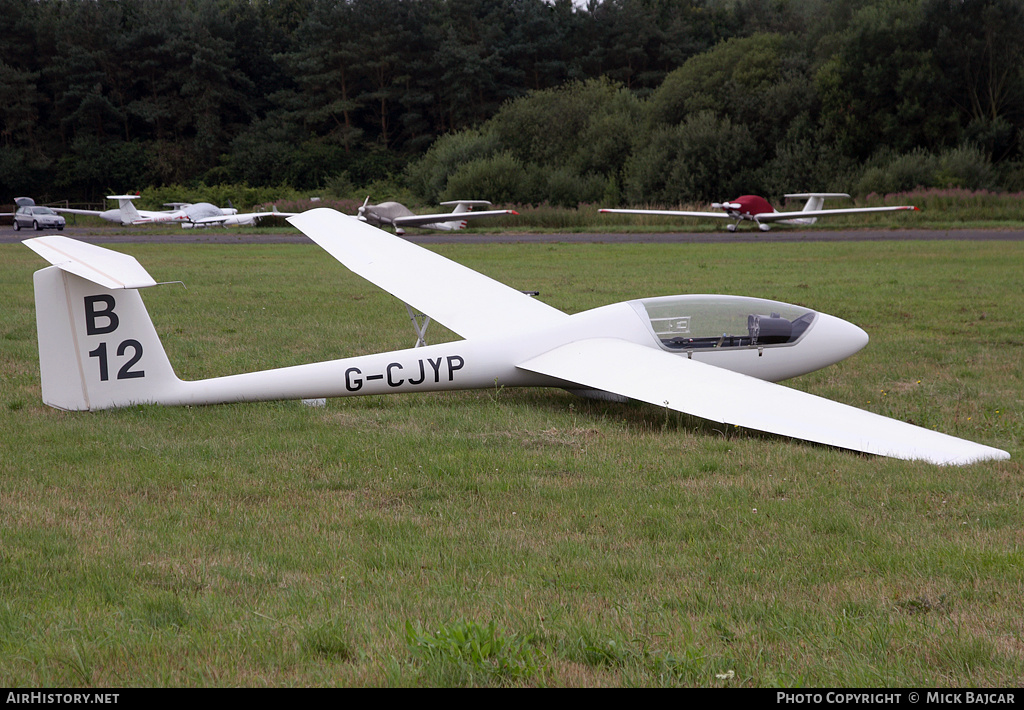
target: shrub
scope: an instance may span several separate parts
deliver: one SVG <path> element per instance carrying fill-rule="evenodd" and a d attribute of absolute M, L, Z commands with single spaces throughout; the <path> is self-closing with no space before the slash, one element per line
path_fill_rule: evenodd
<path fill-rule="evenodd" d="M 472 162 L 491 158 L 497 150 L 498 141 L 491 131 L 467 130 L 461 132 L 442 136 L 435 142 L 423 157 L 409 165 L 406 170 L 406 177 L 410 189 L 427 202 L 438 202 L 445 191 L 450 178 L 465 165 Z"/>
<path fill-rule="evenodd" d="M 756 191 L 759 186 L 752 184 L 749 178 L 760 157 L 758 147 L 746 126 L 735 124 L 728 118 L 718 118 L 709 110 L 689 117 L 680 125 L 655 131 L 649 143 L 632 157 L 626 167 L 624 179 L 626 200 L 635 204 L 661 204 L 668 205 L 692 202 L 707 202 L 731 199 L 740 194 Z"/>
<path fill-rule="evenodd" d="M 462 165 L 450 177 L 441 195 L 442 200 L 467 199 L 484 199 L 499 203 L 536 203 L 538 193 L 535 171 L 530 170 L 509 152 L 505 151 L 488 158 L 478 159 Z"/>

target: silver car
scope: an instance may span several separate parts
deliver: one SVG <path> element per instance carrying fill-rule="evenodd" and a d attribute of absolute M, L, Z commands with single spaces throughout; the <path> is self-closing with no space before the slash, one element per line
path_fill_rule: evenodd
<path fill-rule="evenodd" d="M 23 227 L 30 227 L 36 230 L 51 229 L 64 230 L 66 219 L 48 207 L 35 205 L 19 207 L 15 212 L 13 220 L 14 229 L 18 231 Z"/>

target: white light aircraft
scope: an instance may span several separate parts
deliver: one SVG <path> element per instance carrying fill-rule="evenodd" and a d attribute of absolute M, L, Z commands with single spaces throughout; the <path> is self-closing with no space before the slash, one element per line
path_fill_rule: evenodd
<path fill-rule="evenodd" d="M 197 381 L 181 381 L 175 374 L 138 291 L 158 284 L 132 256 L 55 235 L 26 240 L 25 244 L 54 265 L 35 272 L 34 281 L 43 401 L 64 410 L 94 410 L 140 404 L 193 405 L 265 400 L 302 399 L 518 386 L 560 387 L 587 396 L 638 400 L 711 420 L 862 452 L 945 465 L 1008 458 L 1008 452 L 902 422 L 780 385 L 774 382 L 826 367 L 858 352 L 869 340 L 865 332 L 849 322 L 801 306 L 738 296 L 686 295 L 632 300 L 570 315 L 437 254 L 330 209 L 320 207 L 288 220 L 353 272 L 404 301 L 414 321 L 419 347 Z M 414 310 L 438 320 L 464 339 L 426 346 Z"/>
<path fill-rule="evenodd" d="M 908 210 L 919 210 L 914 206 L 892 206 L 857 208 L 822 209 L 825 198 L 850 198 L 847 193 L 795 193 L 785 195 L 786 198 L 807 199 L 802 211 L 778 212 L 765 198 L 754 195 L 743 195 L 729 202 L 713 203 L 712 208 L 723 210 L 719 212 L 710 212 L 632 209 L 600 209 L 601 213 L 636 214 L 736 220 L 727 226 L 728 231 L 735 232 L 740 222 L 747 220 L 756 223 L 760 231 L 766 232 L 771 229 L 770 223 L 778 223 L 798 225 L 813 225 L 819 217 L 871 212 L 882 212 Z"/>
<path fill-rule="evenodd" d="M 52 208 L 58 212 L 97 216 L 103 219 L 126 225 L 139 225 L 161 223 L 178 223 L 185 229 L 198 227 L 221 226 L 251 226 L 264 217 L 288 217 L 294 214 L 278 212 L 276 207 L 270 212 L 259 212 L 240 214 L 234 207 L 222 208 L 209 203 L 171 203 L 172 210 L 158 211 L 138 210 L 132 200 L 139 199 L 139 195 L 113 195 L 106 198 L 118 201 L 118 208 L 100 211 L 66 208 Z"/>
<path fill-rule="evenodd" d="M 402 204 L 391 201 L 373 205 L 368 204 L 368 196 L 355 216 L 360 220 L 377 227 L 392 226 L 396 234 L 403 235 L 405 227 L 415 227 L 438 230 L 457 230 L 466 228 L 467 220 L 502 215 L 519 215 L 513 210 L 495 210 L 473 211 L 475 207 L 484 207 L 491 206 L 490 201 L 476 200 L 457 200 L 440 203 L 445 206 L 455 206 L 451 212 L 438 214 L 418 215 Z"/>

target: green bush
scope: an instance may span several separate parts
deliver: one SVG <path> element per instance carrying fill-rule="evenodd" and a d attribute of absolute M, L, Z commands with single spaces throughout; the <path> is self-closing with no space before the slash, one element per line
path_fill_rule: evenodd
<path fill-rule="evenodd" d="M 663 128 L 655 132 L 646 146 L 635 153 L 627 165 L 624 178 L 625 198 L 629 203 L 673 205 L 682 203 L 720 201 L 734 198 L 738 195 L 758 191 L 759 186 L 743 179 L 759 161 L 759 149 L 746 126 L 736 124 L 727 118 L 718 118 L 708 110 L 689 117 L 679 126 Z"/>
<path fill-rule="evenodd" d="M 422 158 L 409 164 L 405 173 L 409 188 L 428 203 L 438 202 L 445 191 L 450 178 L 463 166 L 474 161 L 485 160 L 493 156 L 497 149 L 498 141 L 493 132 L 472 129 L 439 137 Z"/>
<path fill-rule="evenodd" d="M 987 156 L 980 149 L 970 146 L 961 146 L 936 154 L 920 149 L 901 154 L 886 152 L 876 156 L 868 165 L 854 183 L 853 191 L 859 195 L 874 193 L 885 194 L 908 191 L 917 188 L 961 188 L 973 190 L 988 189 L 996 183 L 996 172 Z"/>
<path fill-rule="evenodd" d="M 507 150 L 490 157 L 476 160 L 461 165 L 450 177 L 445 188 L 441 194 L 442 200 L 469 199 L 484 199 L 499 203 L 535 203 L 539 194 L 535 171 L 529 169 Z"/>

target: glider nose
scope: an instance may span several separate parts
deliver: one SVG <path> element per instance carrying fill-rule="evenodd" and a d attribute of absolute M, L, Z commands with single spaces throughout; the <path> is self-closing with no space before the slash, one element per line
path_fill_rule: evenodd
<path fill-rule="evenodd" d="M 857 325 L 831 315 L 818 313 L 819 322 L 811 332 L 815 352 L 819 353 L 825 365 L 837 363 L 855 354 L 865 347 L 869 340 L 868 334 Z"/>

